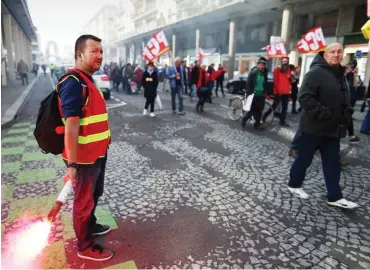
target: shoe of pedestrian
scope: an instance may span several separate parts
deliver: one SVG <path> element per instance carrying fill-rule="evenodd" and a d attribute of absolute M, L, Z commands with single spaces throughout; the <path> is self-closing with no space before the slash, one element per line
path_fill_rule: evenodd
<path fill-rule="evenodd" d="M 349 138 L 349 142 L 352 143 L 360 143 L 358 142 L 362 141 L 362 139 L 356 136 L 352 136 Z"/>
<path fill-rule="evenodd" d="M 147 115 L 147 110 L 145 109 L 144 108 L 143 115 Z"/>
<path fill-rule="evenodd" d="M 259 131 L 263 131 L 266 129 L 260 126 L 256 126 L 258 127 L 254 126 L 254 130 Z"/>
<path fill-rule="evenodd" d="M 177 114 L 181 115 L 185 115 L 185 112 L 182 111 Z"/>
<path fill-rule="evenodd" d="M 297 154 L 295 150 L 291 149 L 289 151 L 289 156 L 293 157 L 294 158 L 298 157 L 297 156 Z"/>
<path fill-rule="evenodd" d="M 155 115 L 152 111 L 150 114 L 150 117 L 155 117 Z"/>
<path fill-rule="evenodd" d="M 280 126 L 285 127 L 290 127 L 290 125 L 285 122 L 286 123 L 280 123 Z"/>
<path fill-rule="evenodd" d="M 302 188 L 294 188 L 288 187 L 288 190 L 293 194 L 302 199 L 308 199 L 309 195 L 305 192 L 304 192 Z"/>
<path fill-rule="evenodd" d="M 328 200 L 327 204 L 334 206 L 341 207 L 339 208 L 351 209 L 355 208 L 359 206 L 358 204 L 347 200 L 343 198 L 334 202 L 329 202 Z"/>
<path fill-rule="evenodd" d="M 92 235 L 95 236 L 99 236 L 104 235 L 110 232 L 111 231 L 111 227 L 107 225 L 96 224 L 93 230 Z"/>
<path fill-rule="evenodd" d="M 94 244 L 94 245 L 82 251 L 77 252 L 78 257 L 89 260 L 98 261 L 106 261 L 112 258 L 114 254 L 113 251 L 110 250 L 105 248 L 100 245 L 96 244 Z"/>
<path fill-rule="evenodd" d="M 172 111 L 172 114 L 177 114 L 177 112 L 176 111 Z"/>

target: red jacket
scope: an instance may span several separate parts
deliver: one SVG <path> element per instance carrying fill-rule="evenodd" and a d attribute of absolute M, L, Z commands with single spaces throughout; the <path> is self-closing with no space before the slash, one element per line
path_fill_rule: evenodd
<path fill-rule="evenodd" d="M 274 90 L 274 94 L 277 95 L 286 95 L 290 94 L 291 90 L 291 72 L 289 68 L 286 73 L 283 73 L 280 68 L 281 67 L 276 67 L 273 74 Z"/>
<path fill-rule="evenodd" d="M 199 90 L 202 86 L 204 87 L 208 87 L 208 83 L 210 80 L 211 79 L 209 73 L 206 71 L 202 69 L 200 69 L 198 82 L 197 85 L 197 91 L 199 91 Z M 203 77 L 204 78 L 204 82 L 203 79 Z M 205 76 L 205 79 L 204 77 Z"/>

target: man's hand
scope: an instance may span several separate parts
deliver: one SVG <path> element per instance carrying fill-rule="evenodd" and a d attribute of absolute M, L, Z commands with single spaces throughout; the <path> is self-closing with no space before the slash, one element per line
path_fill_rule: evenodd
<path fill-rule="evenodd" d="M 72 167 L 71 168 L 67 168 L 67 172 L 65 174 L 63 178 L 64 182 L 65 185 L 69 180 L 71 181 L 73 188 L 77 183 L 77 169 Z"/>

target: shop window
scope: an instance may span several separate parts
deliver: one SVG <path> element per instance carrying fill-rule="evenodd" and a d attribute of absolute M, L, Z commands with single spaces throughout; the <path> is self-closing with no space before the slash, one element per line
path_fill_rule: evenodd
<path fill-rule="evenodd" d="M 368 18 L 366 12 L 367 9 L 366 4 L 364 4 L 356 7 L 355 11 L 355 15 L 353 19 L 354 20 L 353 27 L 352 31 L 356 33 L 361 31 L 362 26 L 367 22 Z"/>

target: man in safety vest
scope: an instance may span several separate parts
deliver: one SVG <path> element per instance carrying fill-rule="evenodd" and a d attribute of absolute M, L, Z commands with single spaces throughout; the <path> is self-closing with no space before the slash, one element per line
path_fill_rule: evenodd
<path fill-rule="evenodd" d="M 51 77 L 53 77 L 54 76 L 55 66 L 52 62 L 49 67 L 51 73 Z"/>
<path fill-rule="evenodd" d="M 105 168 L 107 159 L 107 151 L 111 138 L 108 123 L 108 116 L 105 101 L 101 93 L 95 85 L 92 76 L 95 71 L 99 70 L 103 59 L 103 51 L 100 38 L 90 35 L 82 35 L 77 40 L 75 46 L 75 66 L 72 70 L 77 76 L 68 74 L 57 84 L 56 88 L 59 93 L 59 107 L 62 119 L 65 124 L 65 147 L 62 155 L 67 167 L 67 171 L 64 177 L 64 182 L 71 180 L 74 188 L 73 225 L 77 240 L 77 253 L 80 258 L 98 261 L 105 261 L 113 257 L 113 252 L 95 243 L 93 236 L 106 234 L 112 229 L 108 226 L 97 224 L 94 213 L 99 198 L 103 193 Z"/>

